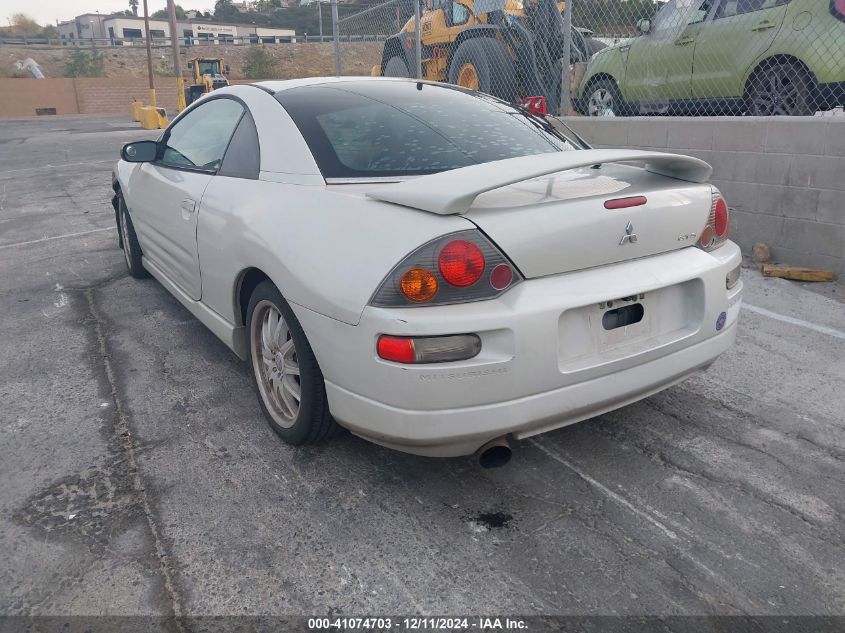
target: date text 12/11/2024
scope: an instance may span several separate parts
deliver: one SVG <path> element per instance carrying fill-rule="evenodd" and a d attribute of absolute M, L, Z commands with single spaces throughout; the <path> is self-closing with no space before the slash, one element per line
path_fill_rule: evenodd
<path fill-rule="evenodd" d="M 528 628 L 525 621 L 518 618 L 496 617 L 403 617 L 399 618 L 385 617 L 339 617 L 333 618 L 308 618 L 308 630 L 339 630 L 343 631 L 356 630 L 386 631 L 393 630 L 422 631 L 426 630 L 437 631 L 457 631 L 468 630 L 485 631 L 508 630 L 524 630 Z"/>

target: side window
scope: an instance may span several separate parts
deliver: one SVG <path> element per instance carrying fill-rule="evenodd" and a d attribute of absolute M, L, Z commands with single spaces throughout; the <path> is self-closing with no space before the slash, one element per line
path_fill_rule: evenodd
<path fill-rule="evenodd" d="M 167 136 L 160 163 L 169 166 L 216 170 L 220 165 L 230 139 L 245 109 L 238 102 L 231 99 L 219 98 L 203 103 L 187 114 L 172 127 Z"/>
<path fill-rule="evenodd" d="M 768 9 L 787 4 L 789 0 L 724 0 L 717 13 L 716 18 L 732 17 L 765 9 Z"/>
<path fill-rule="evenodd" d="M 257 179 L 260 171 L 260 154 L 258 134 L 251 114 L 247 111 L 241 119 L 228 146 L 218 175 L 232 177 L 250 179 Z"/>
<path fill-rule="evenodd" d="M 457 2 L 453 2 L 451 12 L 451 22 L 453 26 L 464 24 L 469 20 L 469 11 L 467 7 Z"/>

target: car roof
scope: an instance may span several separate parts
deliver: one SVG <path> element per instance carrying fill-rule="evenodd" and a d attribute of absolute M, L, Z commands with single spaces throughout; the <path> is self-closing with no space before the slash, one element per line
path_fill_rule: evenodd
<path fill-rule="evenodd" d="M 284 90 L 306 86 L 333 84 L 353 81 L 358 82 L 364 81 L 381 82 L 387 81 L 416 82 L 420 80 L 409 78 L 381 77 L 365 76 L 332 76 L 330 77 L 313 77 L 285 80 L 257 82 L 255 85 L 276 93 Z"/>

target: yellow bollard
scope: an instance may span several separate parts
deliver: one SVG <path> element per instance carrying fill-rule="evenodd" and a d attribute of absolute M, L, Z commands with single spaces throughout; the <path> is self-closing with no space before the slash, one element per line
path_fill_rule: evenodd
<path fill-rule="evenodd" d="M 169 123 L 165 109 L 151 106 L 145 106 L 140 109 L 140 121 L 142 129 L 165 129 Z"/>

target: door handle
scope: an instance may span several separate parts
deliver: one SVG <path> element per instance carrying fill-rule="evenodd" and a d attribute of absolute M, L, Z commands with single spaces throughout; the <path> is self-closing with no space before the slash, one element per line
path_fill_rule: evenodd
<path fill-rule="evenodd" d="M 760 22 L 751 29 L 754 31 L 761 31 L 776 27 L 776 24 L 767 20 L 765 20 Z"/>
<path fill-rule="evenodd" d="M 188 198 L 182 201 L 181 208 L 182 216 L 184 220 L 188 221 L 192 220 L 192 217 L 196 209 L 196 201 Z"/>

